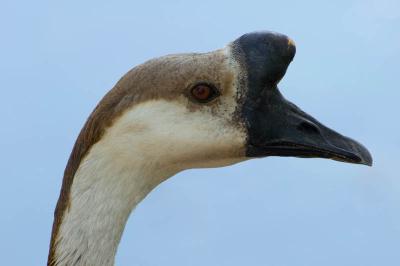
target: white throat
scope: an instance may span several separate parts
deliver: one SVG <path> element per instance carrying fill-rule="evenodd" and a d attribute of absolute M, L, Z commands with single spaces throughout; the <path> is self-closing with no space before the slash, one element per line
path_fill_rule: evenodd
<path fill-rule="evenodd" d="M 134 207 L 158 184 L 173 174 L 165 170 L 158 169 L 149 163 L 138 161 L 129 167 L 121 167 L 113 157 L 97 157 L 102 148 L 99 144 L 91 152 L 77 172 L 71 192 L 71 204 L 65 214 L 60 230 L 60 237 L 57 242 L 56 257 L 59 265 L 113 265 L 117 248 L 127 220 Z"/>

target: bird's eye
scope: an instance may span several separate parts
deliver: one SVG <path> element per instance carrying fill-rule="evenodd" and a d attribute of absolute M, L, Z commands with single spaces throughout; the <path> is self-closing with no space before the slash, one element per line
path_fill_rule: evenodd
<path fill-rule="evenodd" d="M 191 90 L 191 94 L 194 99 L 198 102 L 202 103 L 206 103 L 209 102 L 214 99 L 220 95 L 219 91 L 213 86 L 209 84 L 202 83 L 194 86 Z"/>

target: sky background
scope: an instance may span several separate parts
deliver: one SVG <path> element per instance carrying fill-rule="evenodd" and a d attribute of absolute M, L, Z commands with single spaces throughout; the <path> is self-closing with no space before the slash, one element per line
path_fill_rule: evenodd
<path fill-rule="evenodd" d="M 0 4 L 0 88 L 1 92 L 0 163 L 0 255 L 2 265 L 44 265 L 46 261 L 54 209 L 59 193 L 64 168 L 77 135 L 89 114 L 104 94 L 131 68 L 151 58 L 171 53 L 208 51 L 220 48 L 245 33 L 257 30 L 272 30 L 287 34 L 297 43 L 297 54 L 280 86 L 282 94 L 328 126 L 363 143 L 374 156 L 373 168 L 319 159 L 270 158 L 248 161 L 231 167 L 185 171 L 161 184 L 140 204 L 129 220 L 116 259 L 116 265 L 156 266 L 161 265 L 221 266 L 252 265 L 293 266 L 395 266 L 400 264 L 400 133 L 399 104 L 400 96 L 400 0 L 286 1 L 163 1 L 32 1 L 2 0 Z"/>

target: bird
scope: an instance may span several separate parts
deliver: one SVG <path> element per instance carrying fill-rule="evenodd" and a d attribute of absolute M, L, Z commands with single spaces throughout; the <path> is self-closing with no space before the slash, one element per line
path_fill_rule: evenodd
<path fill-rule="evenodd" d="M 362 144 L 327 127 L 292 103 L 281 94 L 277 84 L 283 77 L 296 52 L 295 42 L 284 34 L 268 31 L 257 31 L 244 34 L 221 49 L 204 53 L 189 53 L 168 55 L 153 59 L 135 67 L 125 74 L 100 101 L 88 118 L 78 136 L 65 169 L 59 198 L 55 210 L 47 266 L 79 265 L 114 266 L 116 251 L 130 213 L 157 185 L 185 169 L 221 167 L 252 159 L 273 156 L 288 156 L 306 158 L 323 158 L 357 164 L 372 165 L 372 156 Z"/>

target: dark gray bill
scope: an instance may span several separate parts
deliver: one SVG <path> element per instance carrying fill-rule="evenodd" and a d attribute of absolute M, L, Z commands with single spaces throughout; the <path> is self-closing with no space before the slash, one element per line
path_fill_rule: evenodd
<path fill-rule="evenodd" d="M 369 152 L 363 145 L 328 128 L 284 98 L 278 90 L 277 84 L 284 75 L 288 66 L 295 54 L 295 47 L 293 42 L 286 36 L 280 34 L 268 32 L 257 32 L 244 35 L 235 41 L 232 46 L 237 59 L 247 71 L 247 77 L 244 83 L 246 93 L 243 97 L 243 103 L 241 115 L 247 127 L 248 135 L 246 155 L 250 157 L 279 156 L 312 157 L 327 158 L 345 162 L 372 165 L 372 158 Z"/>

